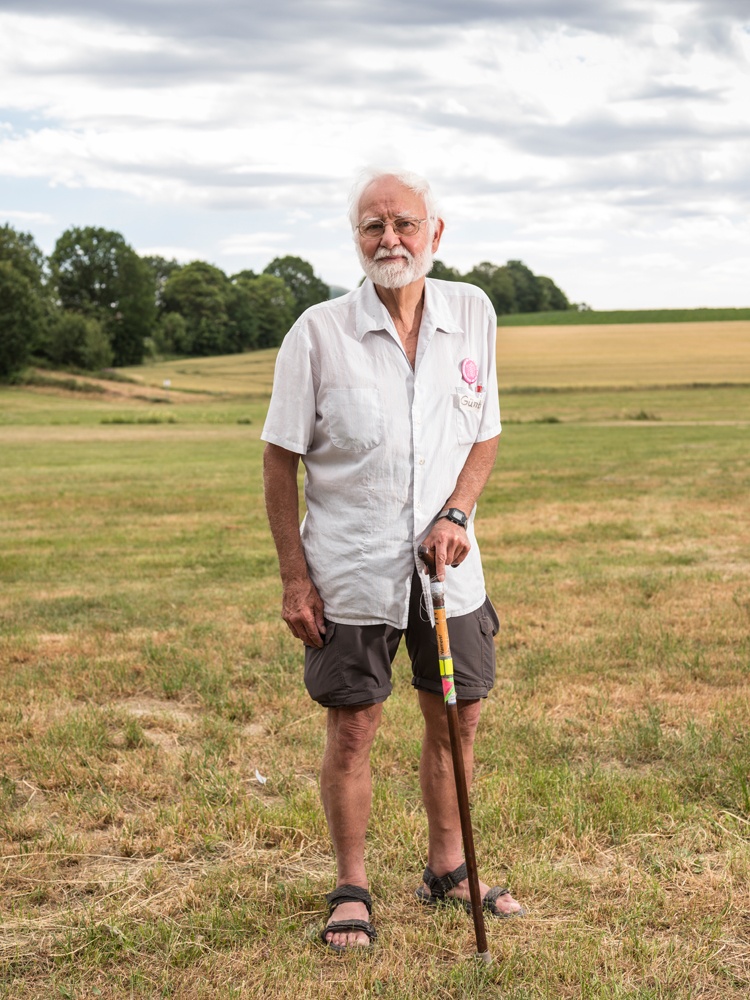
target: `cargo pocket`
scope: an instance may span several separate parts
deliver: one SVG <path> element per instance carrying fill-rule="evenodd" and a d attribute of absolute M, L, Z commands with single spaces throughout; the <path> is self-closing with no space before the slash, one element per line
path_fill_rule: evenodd
<path fill-rule="evenodd" d="M 307 691 L 312 699 L 325 707 L 333 707 L 337 704 L 336 700 L 340 693 L 343 682 L 342 674 L 336 651 L 329 648 L 336 631 L 336 623 L 323 619 L 326 628 L 323 647 L 305 646 L 304 680 Z"/>
<path fill-rule="evenodd" d="M 487 595 L 484 603 L 477 613 L 482 635 L 482 658 L 484 682 L 488 690 L 494 685 L 496 670 L 496 657 L 493 637 L 498 633 L 500 626 L 499 617 L 490 599 Z"/>

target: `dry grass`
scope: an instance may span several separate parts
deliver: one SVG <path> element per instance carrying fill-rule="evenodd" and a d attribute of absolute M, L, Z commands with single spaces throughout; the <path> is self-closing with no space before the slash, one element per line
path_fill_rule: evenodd
<path fill-rule="evenodd" d="M 615 396 L 606 393 L 512 395 L 500 459 L 483 502 L 480 529 L 490 591 L 501 613 L 497 686 L 484 711 L 472 804 L 483 876 L 512 883 L 530 918 L 489 926 L 493 967 L 474 964 L 470 921 L 458 911 L 425 912 L 412 899 L 426 851 L 417 769 L 420 726 L 403 653 L 372 760 L 377 786 L 367 852 L 380 938 L 373 955 L 336 958 L 314 941 L 335 871 L 316 787 L 324 720 L 302 690 L 300 651 L 276 616 L 280 590 L 259 496 L 259 414 L 241 400 L 173 406 L 177 424 L 113 426 L 99 422 L 121 405 L 116 400 L 53 398 L 16 390 L 0 395 L 4 473 L 0 553 L 0 998 L 282 998 L 287 996 L 409 999 L 424 994 L 449 998 L 745 998 L 750 980 L 747 904 L 750 893 L 750 587 L 750 528 L 745 507 L 750 481 L 745 429 L 734 425 L 742 389 L 648 393 L 638 405 L 672 412 L 682 426 L 644 420 L 604 427 Z M 534 424 L 535 415 L 567 408 L 560 425 Z M 236 423 L 252 411 L 252 426 Z"/>

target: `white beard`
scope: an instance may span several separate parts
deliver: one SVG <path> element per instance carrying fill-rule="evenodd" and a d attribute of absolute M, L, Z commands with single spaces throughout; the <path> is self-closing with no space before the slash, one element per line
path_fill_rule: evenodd
<path fill-rule="evenodd" d="M 424 277 L 432 268 L 433 258 L 429 243 L 422 252 L 415 257 L 402 245 L 389 249 L 380 246 L 372 258 L 364 254 L 360 242 L 356 240 L 355 244 L 360 263 L 366 275 L 373 283 L 382 287 L 392 289 L 404 287 Z M 404 258 L 405 262 L 397 261 L 384 261 L 379 258 L 397 256 Z"/>

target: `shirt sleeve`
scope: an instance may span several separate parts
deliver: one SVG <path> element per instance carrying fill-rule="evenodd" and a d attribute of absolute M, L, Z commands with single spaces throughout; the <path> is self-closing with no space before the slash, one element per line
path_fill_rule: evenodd
<path fill-rule="evenodd" d="M 265 441 L 301 455 L 307 452 L 313 440 L 316 412 L 315 385 L 312 358 L 312 346 L 302 324 L 299 320 L 284 338 L 276 360 L 271 400 L 261 437 Z"/>
<path fill-rule="evenodd" d="M 486 316 L 483 334 L 486 339 L 486 345 L 483 345 L 486 352 L 487 362 L 487 383 L 484 387 L 485 401 L 478 433 L 476 438 L 477 442 L 485 441 L 495 437 L 501 433 L 501 423 L 497 377 L 496 351 L 497 347 L 497 319 L 494 311 L 488 299 L 486 299 Z"/>

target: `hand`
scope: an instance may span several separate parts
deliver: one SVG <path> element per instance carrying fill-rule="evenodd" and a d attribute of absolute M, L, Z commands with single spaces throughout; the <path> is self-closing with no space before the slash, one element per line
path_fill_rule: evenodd
<path fill-rule="evenodd" d="M 457 566 L 465 559 L 471 547 L 466 530 L 445 518 L 441 518 L 435 522 L 422 543 L 434 553 L 437 580 L 445 581 L 445 565 Z"/>
<path fill-rule="evenodd" d="M 309 578 L 296 580 L 284 586 L 282 602 L 282 617 L 295 637 L 301 640 L 306 646 L 323 647 L 323 637 L 326 631 L 324 623 L 324 607 L 318 591 Z"/>

